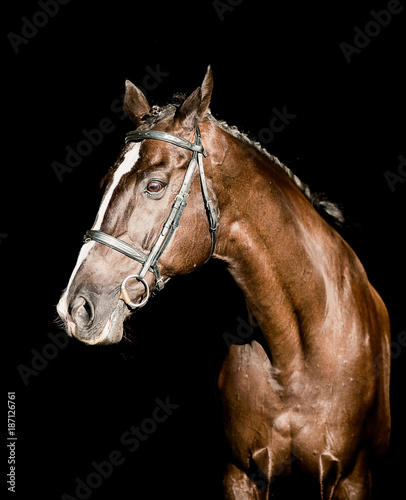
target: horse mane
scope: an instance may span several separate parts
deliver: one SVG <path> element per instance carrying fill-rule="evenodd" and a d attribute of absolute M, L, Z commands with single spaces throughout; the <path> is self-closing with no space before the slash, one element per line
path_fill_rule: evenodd
<path fill-rule="evenodd" d="M 228 125 L 225 121 L 216 119 L 209 110 L 206 117 L 220 128 L 242 142 L 255 148 L 267 157 L 273 163 L 279 166 L 288 176 L 323 217 L 332 222 L 339 227 L 343 226 L 345 221 L 342 209 L 338 204 L 331 201 L 324 193 L 316 192 L 312 192 L 309 186 L 298 178 L 287 165 L 282 162 L 275 156 L 265 149 L 261 143 L 250 138 L 246 133 L 242 132 L 235 126 Z M 143 123 L 139 128 L 142 129 L 151 127 L 160 121 L 174 114 L 176 110 L 187 97 L 183 94 L 175 94 L 171 102 L 162 107 L 155 105 L 151 108 L 150 113 L 142 119 Z"/>
<path fill-rule="evenodd" d="M 242 132 L 235 126 L 228 125 L 225 121 L 216 119 L 211 114 L 207 117 L 223 130 L 227 132 L 238 140 L 250 145 L 258 150 L 268 158 L 273 163 L 279 166 L 288 176 L 300 190 L 321 215 L 325 216 L 338 226 L 341 227 L 344 223 L 345 219 L 341 208 L 338 204 L 331 201 L 328 198 L 324 193 L 312 192 L 309 186 L 298 178 L 290 168 L 267 150 L 263 147 L 261 143 L 250 138 L 247 134 Z"/>

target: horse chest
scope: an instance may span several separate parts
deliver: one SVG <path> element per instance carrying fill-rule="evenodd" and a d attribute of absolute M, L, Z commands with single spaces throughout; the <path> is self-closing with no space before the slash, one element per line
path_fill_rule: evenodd
<path fill-rule="evenodd" d="M 256 467 L 265 473 L 267 469 L 270 476 L 280 473 L 290 473 L 291 464 L 297 460 L 306 462 L 310 469 L 317 468 L 320 453 L 325 447 L 325 429 L 321 429 L 317 411 L 312 405 L 302 404 L 306 398 L 304 386 L 297 382 L 292 383 L 288 391 L 279 384 L 268 357 L 260 344 L 254 341 L 250 344 L 232 346 L 223 365 L 219 378 L 219 386 L 223 409 L 225 431 L 234 456 L 248 471 Z"/>
<path fill-rule="evenodd" d="M 223 365 L 219 378 L 219 386 L 223 408 L 225 430 L 234 455 L 245 467 L 250 468 L 252 459 L 257 455 L 261 455 L 261 450 L 269 449 L 271 443 L 273 459 L 277 458 L 282 463 L 289 458 L 291 446 L 291 411 L 286 409 L 280 394 L 281 388 L 272 374 L 272 368 L 269 360 L 261 345 L 254 341 L 250 344 L 232 346 Z"/>

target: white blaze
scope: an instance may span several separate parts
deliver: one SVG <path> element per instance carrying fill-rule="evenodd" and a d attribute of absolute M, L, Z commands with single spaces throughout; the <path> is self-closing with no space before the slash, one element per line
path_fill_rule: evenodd
<path fill-rule="evenodd" d="M 130 149 L 126 153 L 122 162 L 118 168 L 114 173 L 113 180 L 108 191 L 103 198 L 94 224 L 92 229 L 99 230 L 104 219 L 104 217 L 114 192 L 121 179 L 124 175 L 130 171 L 137 161 L 139 157 L 139 151 L 142 143 L 130 143 Z"/>
<path fill-rule="evenodd" d="M 114 192 L 122 177 L 132 169 L 139 157 L 139 151 L 142 143 L 131 143 L 129 149 L 125 154 L 122 162 L 115 172 L 110 186 L 103 198 L 92 229 L 99 230 L 103 221 Z M 68 285 L 57 306 L 58 313 L 63 317 L 66 317 L 68 307 L 67 300 L 68 292 L 77 272 L 96 242 L 92 241 L 82 246 L 74 269 L 71 275 Z"/>

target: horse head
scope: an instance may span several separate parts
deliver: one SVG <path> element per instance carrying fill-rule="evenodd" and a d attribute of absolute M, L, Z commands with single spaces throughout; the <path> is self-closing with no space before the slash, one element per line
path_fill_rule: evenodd
<path fill-rule="evenodd" d="M 160 288 L 173 276 L 188 273 L 204 264 L 213 252 L 213 233 L 216 229 L 210 221 L 216 217 L 217 208 L 210 199 L 215 198 L 210 181 L 206 181 L 203 171 L 202 154 L 204 150 L 201 141 L 199 128 L 208 112 L 213 84 L 212 73 L 209 67 L 201 86 L 176 105 L 169 105 L 160 111 L 157 106 L 151 107 L 141 90 L 127 80 L 124 101 L 124 111 L 136 126 L 136 131 L 128 135 L 137 136 L 136 143 L 131 138 L 121 152 L 116 162 L 104 178 L 105 190 L 92 230 L 88 231 L 67 287 L 58 304 L 57 310 L 69 334 L 88 344 L 108 344 L 120 341 L 123 334 L 123 322 L 133 309 L 147 302 L 150 289 Z M 129 258 L 127 250 L 136 257 Z M 207 208 L 212 212 L 208 220 Z"/>

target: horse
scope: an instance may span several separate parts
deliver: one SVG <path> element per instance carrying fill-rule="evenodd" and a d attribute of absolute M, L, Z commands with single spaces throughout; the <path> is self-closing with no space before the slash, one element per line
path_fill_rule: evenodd
<path fill-rule="evenodd" d="M 192 93 L 162 107 L 150 106 L 143 92 L 127 79 L 123 109 L 137 128 L 127 135 L 126 144 L 103 180 L 106 187 L 92 230 L 87 231 L 75 268 L 56 308 L 68 334 L 89 345 L 112 344 L 122 340 L 124 321 L 137 309 L 146 305 L 152 292 L 159 292 L 172 278 L 194 271 L 212 258 L 222 261 L 245 297 L 248 312 L 259 333 L 229 347 L 217 379 L 230 460 L 224 472 L 224 499 L 245 500 L 283 497 L 283 485 L 293 481 L 315 486 L 319 499 L 369 499 L 372 494 L 371 470 L 376 458 L 386 453 L 390 432 L 389 380 L 390 370 L 390 326 L 385 304 L 370 283 L 359 259 L 337 230 L 320 215 L 323 210 L 338 220 L 342 214 L 334 204 L 316 196 L 282 162 L 238 130 L 215 118 L 209 109 L 213 86 L 213 74 L 209 65 L 202 84 Z"/>

